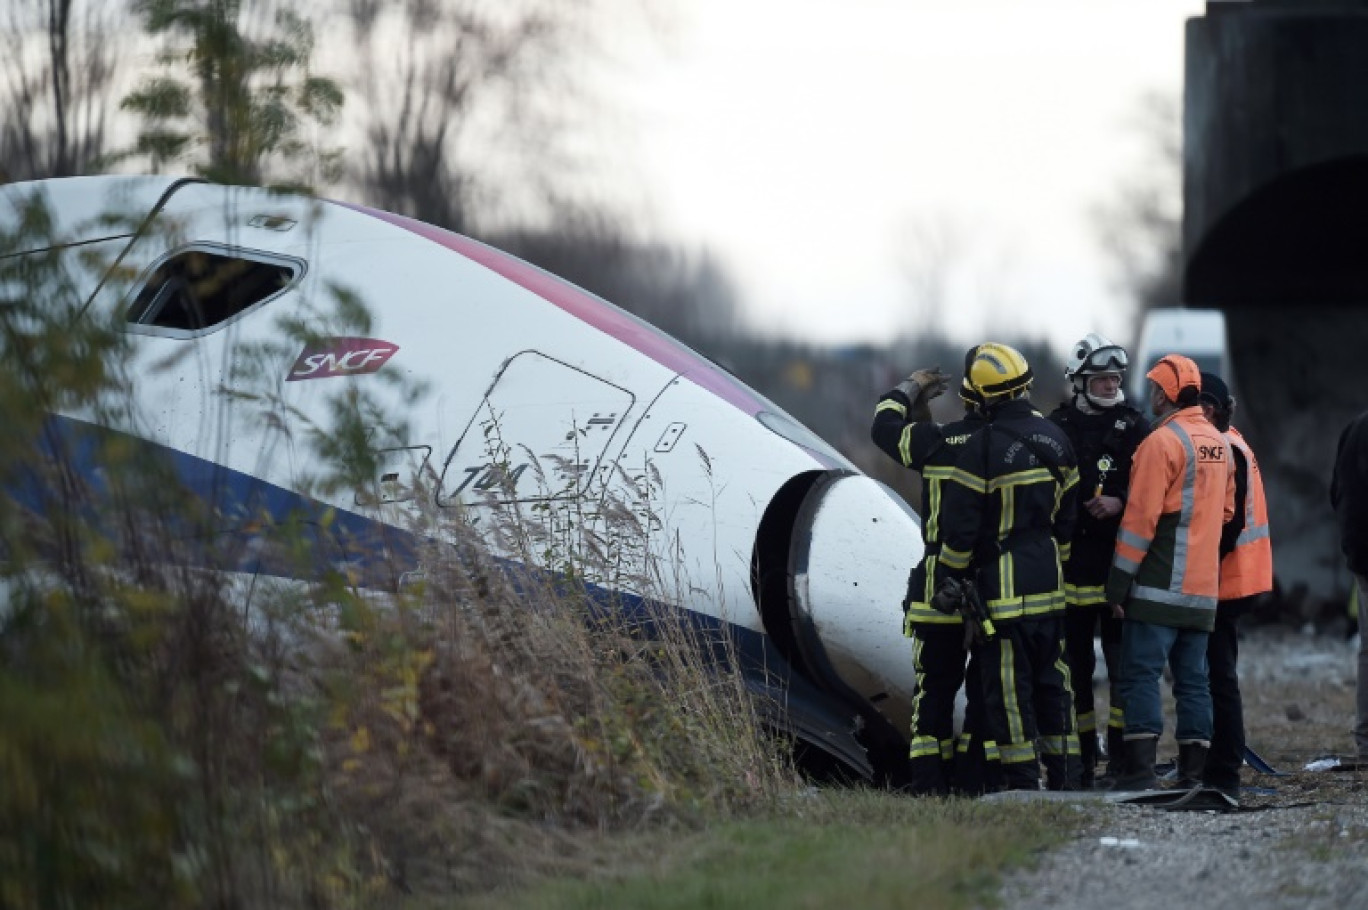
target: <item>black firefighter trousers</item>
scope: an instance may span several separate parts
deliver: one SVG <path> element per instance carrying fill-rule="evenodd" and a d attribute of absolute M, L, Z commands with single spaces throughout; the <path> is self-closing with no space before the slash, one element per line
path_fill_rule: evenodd
<path fill-rule="evenodd" d="M 1074 696 L 1075 717 L 1080 738 L 1084 776 L 1090 779 L 1098 756 L 1098 736 L 1104 729 L 1109 759 L 1113 764 L 1122 753 L 1124 721 L 1119 692 L 1120 647 L 1123 621 L 1112 616 L 1110 604 L 1070 605 L 1066 609 L 1066 650 Z M 1094 640 L 1099 629 L 1109 688 L 1109 712 L 1105 725 L 1099 725 L 1095 710 L 1095 699 L 1092 682 L 1096 667 Z"/>
<path fill-rule="evenodd" d="M 1045 766 L 1046 786 L 1053 790 L 1078 789 L 1081 779 L 1080 747 L 1076 729 L 1070 673 L 1064 653 L 1064 619 L 1063 612 L 1002 622 L 997 625 L 997 635 L 977 648 L 985 702 L 985 714 L 990 750 L 995 750 L 1001 761 L 1002 785 L 1007 789 L 1038 789 L 1041 765 Z"/>
<path fill-rule="evenodd" d="M 911 792 L 918 795 L 942 795 L 950 792 L 978 795 L 993 787 L 994 775 L 984 748 L 983 694 L 976 660 L 964 648 L 964 626 L 958 623 L 912 625 L 913 653 L 917 687 L 913 702 L 909 771 Z M 963 685 L 967 704 L 962 732 L 957 738 L 954 731 L 955 698 Z"/>

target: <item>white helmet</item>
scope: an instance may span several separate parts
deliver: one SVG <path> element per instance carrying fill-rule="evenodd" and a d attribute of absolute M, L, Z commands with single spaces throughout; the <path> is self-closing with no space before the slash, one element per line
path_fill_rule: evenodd
<path fill-rule="evenodd" d="M 1064 372 L 1065 376 L 1072 383 L 1076 397 L 1081 394 L 1093 408 L 1106 409 L 1124 402 L 1124 392 L 1118 388 L 1116 395 L 1106 398 L 1102 398 L 1091 395 L 1088 390 L 1089 378 L 1102 374 L 1117 374 L 1123 383 L 1129 360 L 1125 349 L 1098 333 L 1089 333 L 1074 345 Z"/>

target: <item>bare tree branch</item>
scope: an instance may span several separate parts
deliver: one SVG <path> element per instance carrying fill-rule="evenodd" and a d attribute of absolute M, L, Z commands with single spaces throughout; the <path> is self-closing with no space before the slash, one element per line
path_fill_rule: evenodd
<path fill-rule="evenodd" d="M 1145 157 L 1138 171 L 1118 188 L 1117 197 L 1096 207 L 1093 217 L 1122 288 L 1134 299 L 1139 314 L 1151 308 L 1181 305 L 1182 251 L 1181 247 L 1182 167 L 1181 117 L 1177 98 L 1153 93 L 1141 99 L 1136 124 L 1145 144 Z"/>
<path fill-rule="evenodd" d="M 126 8 L 122 0 L 10 0 L 2 64 L 6 81 L 0 116 L 0 180 L 20 180 L 94 173 L 103 166 L 107 139 L 108 115 L 113 103 L 114 82 L 120 63 L 115 27 Z"/>

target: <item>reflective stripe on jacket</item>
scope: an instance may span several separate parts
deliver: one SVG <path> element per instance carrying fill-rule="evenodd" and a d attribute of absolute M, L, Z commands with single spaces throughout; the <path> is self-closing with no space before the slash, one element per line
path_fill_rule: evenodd
<path fill-rule="evenodd" d="M 1273 589 L 1273 567 L 1267 507 L 1260 469 L 1252 451 L 1238 430 L 1232 426 L 1225 435 L 1244 457 L 1245 472 L 1244 503 L 1236 502 L 1236 509 L 1243 512 L 1243 528 L 1235 542 L 1235 549 L 1222 559 L 1220 566 L 1219 599 L 1225 601 L 1260 594 Z"/>
<path fill-rule="evenodd" d="M 1115 555 L 1106 587 L 1110 603 L 1125 603 L 1126 618 L 1172 627 L 1209 631 L 1213 628 L 1219 588 L 1220 540 L 1222 524 L 1234 515 L 1235 477 L 1226 439 L 1205 419 L 1200 408 L 1193 405 L 1167 414 L 1135 451 L 1129 496 L 1118 534 Z"/>
<path fill-rule="evenodd" d="M 878 403 L 870 436 L 880 449 L 906 467 L 919 472 L 922 478 L 922 528 L 925 547 L 923 559 L 910 573 L 907 596 L 903 604 L 906 632 L 914 625 L 960 626 L 964 619 L 958 614 L 947 614 L 930 607 L 941 537 L 940 519 L 943 484 L 950 474 L 960 450 L 986 421 L 977 413 L 967 413 L 962 419 L 941 425 L 930 422 L 915 422 L 908 419 L 909 400 L 902 391 L 895 390 L 886 394 Z"/>
<path fill-rule="evenodd" d="M 1075 501 L 1078 475 L 1073 449 L 1062 429 L 1033 410 L 1028 399 L 1017 399 L 993 406 L 990 425 L 979 431 L 961 450 L 959 460 L 946 478 L 941 515 L 943 543 L 936 571 L 941 576 L 975 577 L 981 597 L 995 623 L 1061 612 L 1065 605 L 1061 559 L 1067 559 L 1077 512 Z"/>

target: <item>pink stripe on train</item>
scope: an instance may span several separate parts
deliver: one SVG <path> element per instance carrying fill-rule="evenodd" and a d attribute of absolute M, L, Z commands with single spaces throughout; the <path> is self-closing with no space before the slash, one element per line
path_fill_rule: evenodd
<path fill-rule="evenodd" d="M 752 416 L 771 408 L 757 394 L 705 358 L 631 314 L 535 266 L 472 239 L 404 216 L 350 203 L 337 203 L 410 231 L 465 256 L 537 295 L 588 324 L 619 340 Z"/>

